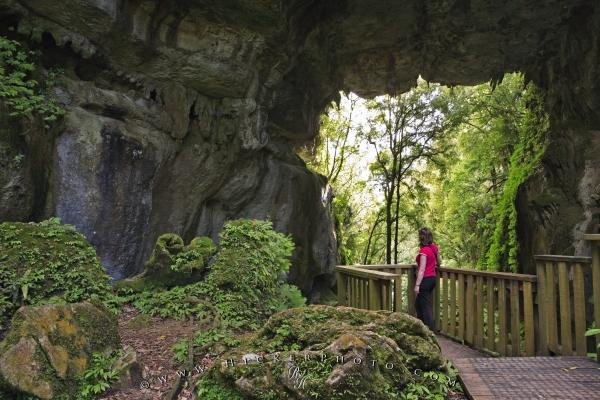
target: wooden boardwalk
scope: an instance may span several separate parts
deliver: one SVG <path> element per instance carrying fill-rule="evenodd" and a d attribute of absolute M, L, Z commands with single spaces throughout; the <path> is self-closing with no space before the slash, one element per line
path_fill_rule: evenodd
<path fill-rule="evenodd" d="M 582 357 L 491 357 L 443 337 L 438 336 L 438 342 L 444 354 L 458 370 L 462 382 L 468 397 L 474 400 L 490 400 L 494 399 L 503 400 L 549 399 L 558 400 L 600 400 L 600 364 L 594 362 Z"/>

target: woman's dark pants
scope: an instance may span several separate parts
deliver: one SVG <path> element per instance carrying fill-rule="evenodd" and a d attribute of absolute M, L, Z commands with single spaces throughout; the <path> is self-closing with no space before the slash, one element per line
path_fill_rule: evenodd
<path fill-rule="evenodd" d="M 415 306 L 416 306 L 417 317 L 426 325 L 432 330 L 434 330 L 434 322 L 432 302 L 432 293 L 436 283 L 436 276 L 426 277 L 422 279 L 419 292 L 416 298 Z"/>

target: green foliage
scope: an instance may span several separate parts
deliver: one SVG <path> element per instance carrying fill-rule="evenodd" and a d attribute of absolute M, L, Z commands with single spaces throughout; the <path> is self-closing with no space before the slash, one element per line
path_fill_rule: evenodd
<path fill-rule="evenodd" d="M 125 296 L 125 301 L 132 301 L 137 309 L 146 314 L 168 318 L 182 319 L 191 317 L 199 319 L 206 318 L 208 311 L 206 305 L 199 299 L 209 295 L 210 288 L 205 285 L 194 284 L 174 288 L 167 290 L 150 290 L 135 294 Z"/>
<path fill-rule="evenodd" d="M 80 380 L 80 387 L 77 400 L 90 400 L 109 389 L 111 385 L 119 379 L 119 371 L 114 369 L 114 364 L 122 355 L 122 350 L 114 351 L 109 354 L 97 353 L 92 354 L 90 365 L 83 374 Z"/>
<path fill-rule="evenodd" d="M 244 219 L 226 222 L 221 233 L 220 247 L 204 280 L 194 283 L 169 289 L 158 289 L 124 295 L 142 312 L 163 317 L 180 318 L 192 318 L 212 321 L 214 326 L 210 330 L 198 332 L 194 337 L 193 346 L 196 351 L 202 351 L 216 344 L 227 347 L 235 344 L 234 333 L 241 331 L 258 329 L 265 320 L 276 311 L 304 305 L 306 301 L 297 288 L 284 282 L 285 274 L 289 271 L 291 255 L 294 247 L 290 238 L 273 230 L 271 222 Z M 188 346 L 181 342 L 174 347 L 175 358 L 179 361 L 187 359 Z M 165 246 L 182 246 L 178 240 L 167 240 Z M 162 255 L 161 251 L 152 255 L 155 260 Z"/>
<path fill-rule="evenodd" d="M 46 123 L 53 122 L 64 113 L 54 98 L 49 92 L 49 88 L 53 85 L 57 72 L 51 70 L 44 78 L 46 84 L 42 84 L 34 78 L 37 68 L 32 60 L 34 53 L 23 49 L 20 43 L 0 36 L 0 100 L 9 108 L 11 117 L 21 117 L 34 113 L 42 116 Z"/>
<path fill-rule="evenodd" d="M 444 264 L 517 271 L 519 255 L 516 203 L 517 194 L 524 183 L 538 171 L 541 158 L 545 151 L 548 122 L 542 94 L 532 83 L 525 85 L 523 75 L 506 73 L 501 83 L 449 88 L 423 81 L 408 92 L 398 96 L 384 96 L 369 100 L 343 95 L 340 107 L 332 107 L 322 120 L 320 138 L 313 148 L 305 149 L 302 155 L 312 169 L 329 177 L 335 195 L 332 206 L 341 261 L 345 263 L 378 263 L 386 261 L 386 253 L 393 253 L 392 261 L 414 262 L 415 230 L 424 225 L 432 228 L 444 260 Z M 355 115 L 360 115 L 364 122 L 358 123 Z"/>
<path fill-rule="evenodd" d="M 451 369 L 449 375 L 439 371 L 426 371 L 413 377 L 413 379 L 401 393 L 398 398 L 404 400 L 445 400 L 449 391 L 450 390 L 462 392 L 462 389 L 457 382 L 457 375 L 456 370 Z"/>
<path fill-rule="evenodd" d="M 512 272 L 517 272 L 518 266 L 518 256 L 519 246 L 517 234 L 517 217 L 516 200 L 519 187 L 537 170 L 546 147 L 545 135 L 548 129 L 548 118 L 544 110 L 543 100 L 540 93 L 533 86 L 529 86 L 524 95 L 524 100 L 528 107 L 518 128 L 519 139 L 509 159 L 507 179 L 499 199 L 492 211 L 496 223 L 487 256 L 487 268 L 496 270 L 503 269 L 506 265 Z"/>
<path fill-rule="evenodd" d="M 232 388 L 224 387 L 219 384 L 209 377 L 202 377 L 197 383 L 196 388 L 196 392 L 199 398 L 206 400 L 243 400 L 244 398 L 238 391 Z"/>
<path fill-rule="evenodd" d="M 217 287 L 245 293 L 251 296 L 251 300 L 258 300 L 258 296 L 271 297 L 275 295 L 279 286 L 278 278 L 281 274 L 285 274 L 289 271 L 291 254 L 294 248 L 293 243 L 290 238 L 274 231 L 271 222 L 254 220 L 236 220 L 229 222 L 225 225 L 221 234 L 221 247 L 218 255 L 207 278 L 207 282 Z"/>
<path fill-rule="evenodd" d="M 203 268 L 209 260 L 209 258 L 216 252 L 216 247 L 213 241 L 207 237 L 196 237 L 191 241 L 189 245 L 184 247 L 182 252 L 175 257 L 175 262 L 170 267 L 173 271 L 184 272 L 190 272 L 194 270 L 199 270 Z"/>
<path fill-rule="evenodd" d="M 600 328 L 592 328 L 588 330 L 587 330 L 585 334 L 587 336 L 593 336 L 600 335 Z"/>
<path fill-rule="evenodd" d="M 175 362 L 181 364 L 188 360 L 189 355 L 190 343 L 189 339 L 181 339 L 175 343 L 172 347 L 173 358 Z"/>
<path fill-rule="evenodd" d="M 211 329 L 207 331 L 199 331 L 195 334 L 193 342 L 196 347 L 201 348 L 210 348 L 216 344 L 222 344 L 229 348 L 237 346 L 239 344 L 239 340 L 234 337 L 231 333 L 225 330 L 221 329 Z"/>
<path fill-rule="evenodd" d="M 150 290 L 159 290 L 176 287 L 200 281 L 210 261 L 216 250 L 216 246 L 209 237 L 195 237 L 186 247 L 183 240 L 179 235 L 172 233 L 167 233 L 158 237 L 151 256 L 146 263 L 144 271 L 140 274 L 133 277 L 119 281 L 116 286 L 118 292 L 126 295 L 132 292 L 146 292 Z"/>
<path fill-rule="evenodd" d="M 589 329 L 588 329 L 585 334 L 587 336 L 600 336 L 600 328 L 597 328 L 593 327 Z M 598 342 L 597 346 L 597 350 L 600 351 L 600 342 Z M 590 356 L 595 359 L 597 356 L 597 354 L 591 354 Z"/>
<path fill-rule="evenodd" d="M 300 290 L 296 286 L 288 284 L 282 284 L 279 289 L 280 293 L 279 299 L 282 301 L 279 303 L 276 311 L 279 311 L 290 308 L 303 307 L 306 303 L 306 298 L 302 294 Z"/>
<path fill-rule="evenodd" d="M 446 135 L 453 148 L 439 165 L 429 164 L 421 178 L 431 189 L 427 201 L 429 209 L 426 220 L 427 225 L 434 227 L 436 239 L 443 253 L 445 265 L 474 266 L 495 270 L 517 270 L 518 252 L 516 196 L 520 187 L 539 168 L 541 156 L 544 154 L 548 121 L 543 106 L 542 94 L 531 84 L 526 87 L 521 74 L 506 74 L 502 82 L 494 88 L 489 84 L 466 88 L 454 88 L 451 92 L 451 108 L 467 115 L 465 121 Z"/>
<path fill-rule="evenodd" d="M 83 236 L 70 225 L 61 225 L 58 219 L 54 218 L 37 224 L 29 223 L 6 222 L 0 224 L 0 330 L 6 328 L 6 324 L 16 309 L 22 305 L 37 305 L 51 303 L 89 301 L 102 304 L 111 310 L 116 311 L 118 307 L 118 299 L 112 292 L 108 276 L 99 261 L 94 250 Z"/>
<path fill-rule="evenodd" d="M 306 162 L 310 169 L 324 176 L 333 189 L 332 211 L 335 227 L 338 248 L 342 264 L 352 264 L 360 259 L 360 248 L 359 243 L 361 231 L 361 220 L 365 217 L 364 213 L 359 212 L 360 205 L 357 194 L 366 193 L 365 178 L 359 177 L 357 171 L 361 168 L 362 160 L 360 144 L 357 140 L 356 133 L 358 128 L 357 117 L 364 101 L 355 95 L 342 93 L 340 104 L 332 103 L 325 114 L 321 116 L 320 132 L 319 136 L 312 144 L 301 149 L 299 154 Z"/>
<path fill-rule="evenodd" d="M 14 156 L 13 161 L 16 166 L 21 166 L 23 162 L 24 158 L 24 155 L 22 154 L 18 154 Z"/>
<path fill-rule="evenodd" d="M 158 272 L 171 270 L 177 272 L 185 272 L 190 273 L 197 270 L 202 270 L 206 264 L 216 251 L 216 246 L 210 238 L 206 237 L 196 237 L 186 247 L 180 235 L 170 233 L 161 235 L 158 239 L 152 254 L 145 267 L 150 271 L 154 271 Z"/>

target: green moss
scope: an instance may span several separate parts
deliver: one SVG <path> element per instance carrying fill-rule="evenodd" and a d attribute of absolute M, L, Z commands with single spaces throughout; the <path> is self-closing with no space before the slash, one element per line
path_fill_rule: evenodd
<path fill-rule="evenodd" d="M 213 241 L 207 237 L 195 237 L 186 247 L 182 238 L 176 234 L 168 233 L 162 235 L 158 238 L 151 256 L 145 265 L 145 269 L 142 274 L 117 282 L 117 289 L 121 291 L 128 290 L 136 292 L 175 287 L 193 283 L 201 280 L 208 262 L 215 253 L 216 247 Z"/>
<path fill-rule="evenodd" d="M 378 400 L 399 398 L 407 386 L 412 382 L 411 371 L 417 368 L 438 373 L 445 372 L 445 362 L 432 334 L 417 320 L 404 314 L 381 311 L 377 312 L 343 307 L 320 306 L 282 311 L 273 315 L 261 329 L 242 340 L 240 345 L 222 355 L 209 372 L 217 384 L 225 388 L 237 387 L 247 398 L 266 399 L 274 398 L 339 400 L 348 398 Z M 263 355 L 262 362 L 246 365 L 240 362 L 225 366 L 221 363 L 227 360 L 241 360 L 242 356 L 251 353 Z M 302 383 L 301 387 L 291 388 L 295 381 L 289 374 L 296 369 Z M 428 382 L 425 388 L 434 387 Z M 338 356 L 344 356 L 344 361 L 339 360 Z"/>
<path fill-rule="evenodd" d="M 17 390 L 28 393 L 47 393 L 50 387 L 56 398 L 73 399 L 77 389 L 79 380 L 90 361 L 92 353 L 120 348 L 116 318 L 105 310 L 96 307 L 89 302 L 72 304 L 60 305 L 31 306 L 20 308 L 16 313 L 0 354 L 9 367 L 1 369 L 0 380 L 5 379 Z M 26 369 L 22 365 L 32 366 Z"/>
<path fill-rule="evenodd" d="M 523 125 L 519 130 L 519 140 L 510 157 L 507 179 L 502 191 L 501 195 L 492 212 L 496 222 L 489 247 L 486 256 L 486 265 L 488 269 L 497 270 L 509 270 L 517 273 L 518 267 L 519 242 L 517 235 L 517 212 L 516 201 L 519 188 L 537 169 L 546 149 L 547 141 L 546 137 L 549 125 L 548 117 L 545 112 L 543 98 L 539 90 L 530 83 L 525 94 L 528 111 L 525 115 Z"/>
<path fill-rule="evenodd" d="M 56 218 L 36 224 L 32 223 L 4 222 L 0 224 L 0 331 L 6 329 L 8 321 L 18 307 L 22 305 L 37 305 L 55 302 L 59 299 L 69 302 L 88 300 L 103 304 L 116 311 L 116 298 L 109 283 L 109 278 L 99 261 L 94 250 L 83 236 L 72 227 L 67 225 L 61 225 Z"/>
<path fill-rule="evenodd" d="M 281 278 L 289 269 L 293 245 L 290 238 L 273 230 L 272 224 L 268 221 L 246 220 L 227 221 L 221 235 L 220 249 L 212 259 L 212 265 L 203 281 L 164 290 L 157 289 L 132 295 L 133 304 L 144 313 L 176 318 L 193 317 L 200 319 L 213 317 L 221 323 L 221 328 L 233 330 L 249 330 L 256 329 L 274 312 L 292 305 L 301 306 L 305 300 L 295 288 L 282 282 Z M 181 243 L 169 234 L 161 243 L 157 243 L 157 249 L 149 262 L 155 266 L 159 259 L 166 260 L 166 254 L 162 249 L 168 248 L 167 243 L 175 243 L 175 248 L 179 248 Z M 198 238 L 185 247 L 190 251 L 194 251 L 204 254 L 204 259 L 215 250 L 206 239 Z M 186 249 L 182 248 L 179 253 L 169 256 L 172 263 L 186 253 Z"/>
<path fill-rule="evenodd" d="M 219 383 L 209 377 L 204 377 L 197 382 L 196 387 L 196 391 L 199 398 L 206 400 L 244 400 L 244 398 L 239 391 L 231 387 L 224 387 Z"/>
<path fill-rule="evenodd" d="M 87 339 L 89 347 L 97 351 L 112 348 L 118 348 L 120 345 L 120 338 L 117 327 L 118 327 L 117 319 L 105 310 L 95 308 L 91 304 L 87 305 L 78 306 L 78 311 L 75 317 L 77 324 L 82 330 L 83 334 Z"/>

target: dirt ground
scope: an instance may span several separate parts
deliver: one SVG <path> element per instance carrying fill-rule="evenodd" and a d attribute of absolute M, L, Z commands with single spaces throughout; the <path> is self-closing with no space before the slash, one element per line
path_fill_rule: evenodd
<path fill-rule="evenodd" d="M 123 345 L 131 346 L 136 351 L 138 360 L 143 367 L 142 380 L 138 387 L 107 392 L 101 399 L 110 400 L 159 400 L 168 399 L 179 375 L 183 373 L 181 369 L 174 365 L 172 347 L 176 342 L 183 338 L 190 337 L 199 327 L 192 321 L 180 321 L 147 316 L 139 313 L 133 306 L 125 305 L 119 319 L 119 329 Z M 187 384 L 175 399 L 182 400 L 189 400 L 194 398 L 190 389 Z M 208 357 L 199 362 L 198 366 L 208 367 L 211 361 Z M 199 374 L 192 369 L 189 381 L 193 381 L 193 378 Z"/>

